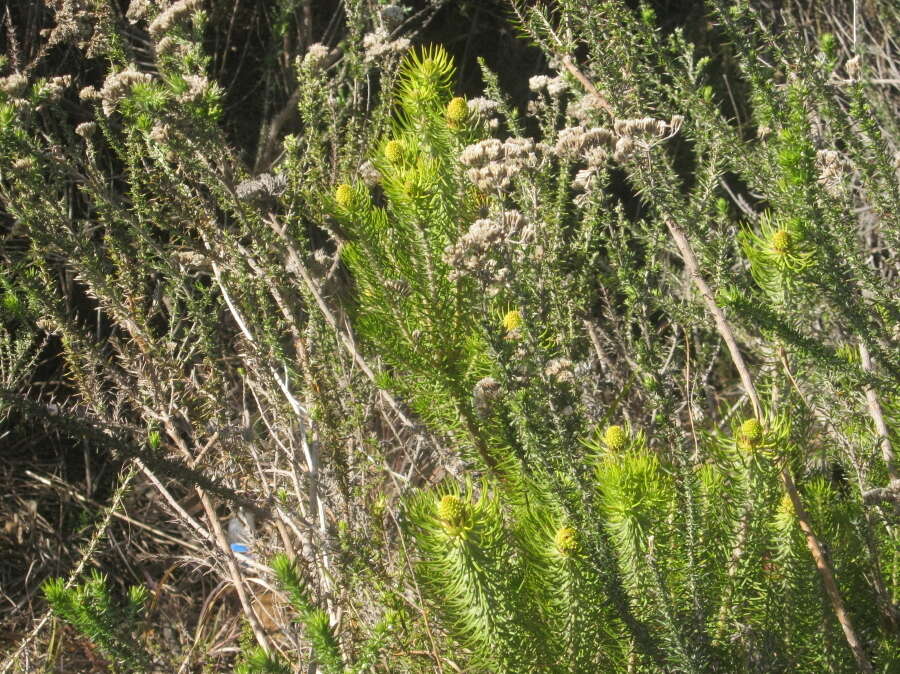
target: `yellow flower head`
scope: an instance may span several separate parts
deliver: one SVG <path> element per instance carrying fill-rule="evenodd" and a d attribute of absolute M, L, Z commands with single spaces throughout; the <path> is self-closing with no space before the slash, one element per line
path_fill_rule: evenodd
<path fill-rule="evenodd" d="M 335 201 L 340 208 L 348 208 L 351 204 L 353 200 L 353 189 L 348 183 L 341 183 L 336 189 L 334 195 Z"/>
<path fill-rule="evenodd" d="M 741 424 L 738 436 L 737 443 L 740 448 L 747 450 L 755 448 L 763 438 L 763 428 L 757 419 L 748 419 Z"/>
<path fill-rule="evenodd" d="M 504 316 L 501 321 L 501 325 L 509 332 L 513 332 L 519 328 L 522 324 L 522 320 L 520 312 L 517 310 L 509 310 Z"/>
<path fill-rule="evenodd" d="M 438 517 L 448 534 L 455 537 L 460 535 L 466 527 L 468 520 L 469 511 L 468 504 L 457 496 L 452 494 L 447 494 L 443 496 L 438 504 L 437 511 Z"/>
<path fill-rule="evenodd" d="M 793 236 L 788 230 L 780 229 L 773 233 L 771 241 L 773 250 L 776 254 L 783 255 L 787 254 L 790 250 L 793 242 Z"/>
<path fill-rule="evenodd" d="M 793 502 L 788 494 L 784 494 L 780 502 L 778 509 L 779 514 L 787 518 L 791 518 L 792 519 L 796 517 L 796 513 Z"/>
<path fill-rule="evenodd" d="M 562 527 L 556 533 L 554 541 L 556 548 L 561 555 L 567 557 L 571 556 L 578 549 L 578 539 L 576 530 L 571 527 Z"/>
<path fill-rule="evenodd" d="M 448 104 L 446 110 L 446 117 L 451 127 L 457 127 L 463 123 L 467 118 L 469 113 L 468 105 L 465 99 L 461 97 L 454 97 Z"/>
<path fill-rule="evenodd" d="M 604 442 L 609 449 L 613 451 L 620 451 L 626 444 L 628 440 L 628 433 L 621 425 L 612 425 L 608 427 L 604 433 Z"/>
<path fill-rule="evenodd" d="M 396 140 L 389 140 L 384 147 L 384 157 L 391 163 L 399 163 L 403 158 L 403 146 L 401 142 Z"/>

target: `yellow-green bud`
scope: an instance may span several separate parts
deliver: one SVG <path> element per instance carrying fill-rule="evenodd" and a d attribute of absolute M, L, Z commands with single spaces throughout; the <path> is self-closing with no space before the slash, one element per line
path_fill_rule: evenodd
<path fill-rule="evenodd" d="M 741 424 L 738 436 L 738 446 L 742 449 L 753 449 L 759 442 L 762 438 L 763 434 L 763 428 L 757 419 L 748 419 Z"/>
<path fill-rule="evenodd" d="M 402 143 L 396 140 L 389 140 L 384 147 L 384 157 L 391 163 L 397 163 L 401 161 L 403 157 L 403 148 Z"/>
<path fill-rule="evenodd" d="M 461 97 L 454 97 L 448 104 L 446 110 L 446 117 L 451 126 L 457 127 L 466 120 L 469 114 L 468 105 L 465 99 Z"/>
<path fill-rule="evenodd" d="M 782 255 L 788 253 L 793 242 L 793 236 L 789 231 L 781 229 L 775 232 L 772 236 L 772 248 L 777 254 Z"/>
<path fill-rule="evenodd" d="M 796 517 L 796 513 L 793 502 L 789 495 L 785 494 L 782 498 L 780 502 L 778 510 L 782 515 L 787 516 L 792 518 Z"/>
<path fill-rule="evenodd" d="M 466 526 L 469 512 L 468 505 L 461 499 L 457 496 L 452 494 L 447 494 L 442 497 L 437 508 L 437 514 L 447 533 L 452 536 L 458 536 Z"/>
<path fill-rule="evenodd" d="M 502 326 L 509 332 L 513 332 L 521 326 L 522 320 L 520 312 L 516 310 L 511 310 L 505 314 L 501 321 Z"/>
<path fill-rule="evenodd" d="M 604 442 L 609 449 L 613 451 L 618 451 L 625 447 L 628 440 L 628 433 L 621 425 L 610 425 L 604 433 Z"/>
<path fill-rule="evenodd" d="M 571 527 L 562 527 L 557 532 L 555 536 L 554 542 L 557 549 L 560 554 L 567 557 L 571 556 L 578 549 L 578 539 L 576 530 Z"/>
<path fill-rule="evenodd" d="M 421 194 L 421 190 L 419 186 L 414 179 L 415 178 L 410 177 L 405 180 L 403 184 L 403 188 L 405 193 L 410 197 L 414 198 Z"/>
<path fill-rule="evenodd" d="M 343 183 L 336 188 L 334 195 L 335 201 L 340 208 L 348 208 L 353 200 L 353 189 L 349 184 Z"/>

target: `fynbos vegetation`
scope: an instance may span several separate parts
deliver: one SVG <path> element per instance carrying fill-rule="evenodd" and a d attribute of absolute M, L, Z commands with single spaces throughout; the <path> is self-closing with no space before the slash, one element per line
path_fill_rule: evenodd
<path fill-rule="evenodd" d="M 900 13 L 891 3 L 799 3 L 790 10 L 744 1 L 694 3 L 688 20 L 651 3 L 557 1 L 496 6 L 537 69 L 498 73 L 481 57 L 477 92 L 460 85 L 458 66 L 475 73 L 476 39 L 455 57 L 422 33 L 448 9 L 346 1 L 323 20 L 313 2 L 221 3 L 136 1 L 126 3 L 55 2 L 7 13 L 8 50 L 0 72 L 0 294 L 0 440 L 10 447 L 3 542 L 22 550 L 1 568 L 11 634 L 3 671 L 30 671 L 449 672 L 888 672 L 900 667 L 900 479 L 895 451 L 900 425 L 900 145 L 896 39 Z"/>

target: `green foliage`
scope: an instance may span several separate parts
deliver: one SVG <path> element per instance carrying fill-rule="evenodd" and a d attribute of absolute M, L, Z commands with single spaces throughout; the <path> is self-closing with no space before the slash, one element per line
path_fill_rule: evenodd
<path fill-rule="evenodd" d="M 80 584 L 68 587 L 63 578 L 51 578 L 42 585 L 42 591 L 55 615 L 69 623 L 84 636 L 99 647 L 116 671 L 140 672 L 152 670 L 152 660 L 135 636 L 148 596 L 147 590 L 142 586 L 131 586 L 124 603 L 116 605 L 110 593 L 105 576 L 94 570 L 90 577 Z"/>
<path fill-rule="evenodd" d="M 278 555 L 272 561 L 272 567 L 279 584 L 287 594 L 290 602 L 297 614 L 298 618 L 305 628 L 306 635 L 313 647 L 316 660 L 323 670 L 329 674 L 343 672 L 343 664 L 338 641 L 330 625 L 328 615 L 312 603 L 294 564 L 286 555 Z"/>
<path fill-rule="evenodd" d="M 260 647 L 253 647 L 249 652 L 243 654 L 242 661 L 237 664 L 234 670 L 236 674 L 289 674 L 293 671 L 291 667 L 278 656 L 272 656 L 268 654 Z"/>
<path fill-rule="evenodd" d="M 900 196 L 896 91 L 873 76 L 897 46 L 872 37 L 900 24 L 897 12 L 883 0 L 868 2 L 849 51 L 845 30 L 810 5 L 708 0 L 676 17 L 660 3 L 597 2 L 510 3 L 511 14 L 545 70 L 519 85 L 480 61 L 485 96 L 461 97 L 454 58 L 440 45 L 410 48 L 404 30 L 422 20 L 399 6 L 347 1 L 326 32 L 341 24 L 341 39 L 315 44 L 319 16 L 295 0 L 258 5 L 273 41 L 239 59 L 209 52 L 251 13 L 229 16 L 186 0 L 164 8 L 141 4 L 153 69 L 113 14 L 94 9 L 89 71 L 103 74 L 74 101 L 65 78 L 24 76 L 5 62 L 0 92 L 0 198 L 3 204 L 0 352 L 4 413 L 41 409 L 43 398 L 21 401 L 43 344 L 51 344 L 59 387 L 72 397 L 59 416 L 122 460 L 139 457 L 170 504 L 197 490 L 264 513 L 254 549 L 275 551 L 271 569 L 299 627 L 244 644 L 237 672 L 286 671 L 308 659 L 322 671 L 658 672 L 891 671 L 898 666 L 897 428 L 900 421 Z M 45 585 L 50 604 L 122 667 L 147 668 L 132 636 L 142 597 L 116 608 L 99 576 L 70 590 L 54 580 Z M 225 89 L 234 60 L 266 64 L 248 92 Z M 179 511 L 179 534 L 197 555 L 209 545 L 193 514 Z M 258 104 L 258 128 L 233 113 L 240 104 Z"/>
<path fill-rule="evenodd" d="M 440 428 L 460 433 L 459 442 L 477 447 L 488 466 L 496 460 L 483 452 L 483 439 L 474 423 L 470 394 L 482 365 L 484 348 L 476 314 L 477 306 L 471 285 L 451 280 L 444 249 L 459 236 L 461 223 L 469 219 L 475 207 L 454 158 L 462 150 L 462 139 L 468 136 L 461 119 L 451 124 L 446 117 L 454 68 L 445 50 L 436 46 L 408 56 L 399 71 L 394 127 L 379 156 L 373 158 L 387 202 L 385 206 L 374 205 L 363 185 L 340 184 L 335 193 L 336 214 L 348 231 L 351 239 L 343 246 L 342 257 L 353 274 L 357 292 L 356 327 L 391 364 L 402 366 L 411 376 L 390 382 L 409 398 L 416 412 Z"/>
<path fill-rule="evenodd" d="M 314 660 L 324 672 L 341 674 L 345 672 L 354 673 L 368 672 L 390 640 L 393 626 L 399 615 L 389 610 L 384 617 L 373 626 L 367 639 L 361 643 L 358 653 L 351 663 L 345 666 L 344 662 L 352 659 L 342 655 L 339 639 L 331 625 L 327 614 L 312 603 L 295 564 L 286 555 L 280 554 L 271 559 L 271 567 L 282 590 L 286 593 L 299 621 L 305 629 L 305 635 L 312 646 Z M 279 658 L 268 655 L 261 649 L 256 648 L 249 654 L 243 666 L 246 672 L 274 672 L 289 671 L 288 666 Z"/>
<path fill-rule="evenodd" d="M 855 628 L 872 635 L 880 589 L 856 583 L 856 562 L 893 559 L 888 547 L 865 548 L 863 533 L 833 529 L 844 508 L 860 499 L 824 498 L 825 478 L 812 473 L 799 498 L 809 502 L 812 534 L 802 533 L 778 471 L 806 471 L 817 443 L 801 430 L 814 422 L 808 402 L 787 359 L 783 370 L 759 374 L 759 386 L 771 388 L 776 415 L 706 427 L 689 454 L 658 413 L 645 434 L 616 423 L 592 432 L 585 454 L 558 451 L 554 440 L 572 436 L 546 422 L 532 436 L 528 425 L 536 414 L 534 382 L 523 386 L 510 374 L 529 370 L 512 362 L 509 343 L 517 344 L 515 360 L 528 362 L 544 344 L 529 328 L 529 288 L 514 283 L 500 294 L 516 308 L 500 312 L 501 340 L 483 325 L 481 369 L 503 376 L 505 417 L 480 421 L 490 454 L 521 450 L 508 468 L 474 487 L 446 484 L 408 499 L 408 516 L 421 559 L 417 572 L 453 634 L 492 671 L 546 671 L 548 655 L 564 671 L 617 671 L 661 667 L 675 671 L 749 671 L 797 666 L 803 671 L 844 670 L 855 663 L 835 614 L 825 601 L 806 538 L 811 534 L 827 541 L 856 541 L 832 563 L 844 598 L 852 597 Z M 823 165 L 833 157 L 814 152 L 808 118 L 814 95 L 810 83 L 800 80 L 776 94 L 748 65 L 760 116 L 779 128 L 758 149 L 748 142 L 746 165 L 753 165 L 770 204 L 736 240 L 726 241 L 711 218 L 729 218 L 712 182 L 726 165 L 715 157 L 733 152 L 737 141 L 725 123 L 710 119 L 710 96 L 701 96 L 693 123 L 697 185 L 688 196 L 675 191 L 677 170 L 654 141 L 638 140 L 654 120 L 616 120 L 614 132 L 629 143 L 613 140 L 608 147 L 635 186 L 658 212 L 613 238 L 601 231 L 611 227 L 590 204 L 604 204 L 602 165 L 583 198 L 558 202 L 556 219 L 562 235 L 576 218 L 595 218 L 591 232 L 608 246 L 603 259 L 615 269 L 616 286 L 630 330 L 639 329 L 648 304 L 676 321 L 692 322 L 692 308 L 681 300 L 655 301 L 653 284 L 676 282 L 652 261 L 663 250 L 654 230 L 666 217 L 692 219 L 707 240 L 695 242 L 712 277 L 741 284 L 729 305 L 740 328 L 763 337 L 744 342 L 762 354 L 789 347 L 802 365 L 802 377 L 827 377 L 827 339 L 819 328 L 813 341 L 803 336 L 813 314 L 879 350 L 870 320 L 855 311 L 849 298 L 863 286 L 885 298 L 884 282 L 838 251 L 845 250 L 850 231 L 822 229 L 827 187 Z M 670 98 L 673 107 L 692 99 L 688 71 L 675 77 L 680 83 L 654 90 L 654 64 L 645 50 L 689 49 L 679 33 L 665 46 L 654 35 L 651 12 L 642 12 L 643 27 L 631 23 L 611 1 L 590 18 L 568 4 L 565 17 L 591 31 L 602 17 L 622 22 L 613 32 L 626 61 L 645 69 L 641 95 Z M 663 405 L 668 394 L 648 371 L 670 362 L 644 343 L 634 353 L 646 394 Z M 538 366 L 560 395 L 569 380 L 557 358 Z M 530 13 L 535 39 L 556 38 L 553 19 Z M 592 75 L 610 91 L 616 88 L 615 75 L 601 70 L 607 58 L 596 53 Z M 626 239 L 643 249 L 646 271 L 626 267 Z M 585 346 L 576 339 L 566 340 L 564 323 L 553 326 L 556 344 L 574 355 Z M 405 146 L 392 139 L 384 150 L 390 164 L 405 157 Z M 546 197 L 554 193 L 549 170 L 533 183 Z M 570 409 L 573 427 L 585 429 L 584 408 Z M 501 198 L 522 208 L 528 197 L 513 190 Z M 895 663 L 882 640 L 869 654 Z M 576 144 L 560 139 L 555 150 L 562 161 Z M 554 220 L 544 214 L 544 241 L 552 241 Z M 568 633 L 564 616 L 580 616 L 577 631 Z M 574 129 L 568 133 L 590 148 L 587 132 Z M 620 596 L 606 574 L 615 577 L 628 607 L 623 614 Z M 526 258 L 515 271 L 525 277 L 534 261 Z M 644 142 L 643 160 L 630 143 Z M 582 593 L 591 593 L 590 609 L 581 603 Z M 583 540 L 594 555 L 580 555 Z M 579 646 L 576 634 L 592 637 Z M 824 300 L 827 310 L 810 314 Z M 437 166 L 453 161 L 439 155 Z M 509 479 L 524 472 L 530 479 Z"/>

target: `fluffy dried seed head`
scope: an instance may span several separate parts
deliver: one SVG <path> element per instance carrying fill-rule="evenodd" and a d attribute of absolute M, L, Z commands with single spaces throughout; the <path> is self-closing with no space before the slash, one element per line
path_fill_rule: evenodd
<path fill-rule="evenodd" d="M 149 0 L 132 0 L 129 5 L 125 15 L 126 19 L 132 24 L 136 23 L 142 19 L 146 18 L 152 7 Z"/>
<path fill-rule="evenodd" d="M 616 138 L 613 132 L 608 129 L 601 127 L 593 127 L 584 131 L 583 140 L 583 146 L 586 148 L 593 148 L 598 147 L 613 148 L 615 144 Z"/>
<path fill-rule="evenodd" d="M 96 88 L 92 86 L 86 86 L 80 90 L 79 95 L 80 100 L 84 101 L 99 100 L 101 96 L 100 92 Z"/>
<path fill-rule="evenodd" d="M 817 166 L 821 169 L 826 169 L 839 163 L 840 155 L 836 150 L 826 150 L 817 150 L 816 159 Z"/>
<path fill-rule="evenodd" d="M 286 177 L 282 174 L 273 175 L 268 173 L 263 173 L 258 176 L 241 182 L 236 188 L 236 193 L 239 198 L 247 200 L 264 198 L 269 197 L 276 197 L 282 194 L 286 187 Z"/>
<path fill-rule="evenodd" d="M 364 55 L 365 62 L 371 62 L 376 60 L 387 54 L 397 54 L 406 51 L 410 45 L 410 41 L 406 38 L 400 38 L 392 41 L 388 32 L 385 28 L 378 28 L 376 31 L 366 34 L 363 39 Z"/>
<path fill-rule="evenodd" d="M 573 363 L 568 359 L 564 358 L 556 358 L 551 360 L 545 365 L 544 374 L 558 383 L 571 383 L 574 379 Z"/>
<path fill-rule="evenodd" d="M 545 75 L 536 75 L 529 78 L 529 89 L 534 92 L 538 92 L 546 90 L 551 78 Z"/>
<path fill-rule="evenodd" d="M 210 88 L 210 83 L 205 77 L 194 75 L 187 75 L 182 76 L 188 87 L 177 96 L 177 101 L 182 104 L 195 103 L 201 101 L 205 93 Z"/>
<path fill-rule="evenodd" d="M 155 18 L 148 27 L 149 34 L 155 39 L 161 38 L 163 34 L 169 31 L 178 23 L 184 20 L 192 13 L 202 7 L 202 0 L 178 0 Z"/>
<path fill-rule="evenodd" d="M 485 418 L 489 416 L 494 406 L 494 403 L 500 398 L 502 391 L 500 384 L 492 377 L 485 377 L 478 381 L 473 390 L 473 400 L 475 411 L 481 418 Z"/>
<path fill-rule="evenodd" d="M 843 157 L 839 152 L 832 150 L 818 150 L 816 157 L 816 164 L 819 174 L 817 182 L 831 195 L 837 196 L 840 191 L 841 185 L 847 175 L 853 171 L 853 166 L 851 162 Z"/>
<path fill-rule="evenodd" d="M 169 125 L 162 123 L 155 123 L 152 128 L 149 134 L 150 140 L 160 144 L 165 144 L 171 140 L 171 129 Z M 238 185 L 236 191 L 239 197 L 241 196 L 241 185 Z"/>
<path fill-rule="evenodd" d="M 316 71 L 324 64 L 330 53 L 328 47 L 320 43 L 314 43 L 308 47 L 307 51 L 303 58 L 302 67 L 310 71 Z"/>
<path fill-rule="evenodd" d="M 494 161 L 500 157 L 503 150 L 503 144 L 499 139 L 491 138 L 468 146 L 464 148 L 460 156 L 460 161 L 464 166 L 479 167 L 490 161 Z"/>
<path fill-rule="evenodd" d="M 634 119 L 619 119 L 614 121 L 614 129 L 616 134 L 620 136 L 628 136 L 646 138 L 663 138 L 667 133 L 669 126 L 665 121 L 651 117 L 645 117 Z"/>
<path fill-rule="evenodd" d="M 476 115 L 483 118 L 495 113 L 498 109 L 499 105 L 496 101 L 483 97 L 477 97 L 467 101 L 468 110 L 471 115 Z"/>
<path fill-rule="evenodd" d="M 560 75 L 553 78 L 547 83 L 547 90 L 549 95 L 555 97 L 559 96 L 568 89 L 568 84 L 564 77 Z"/>
<path fill-rule="evenodd" d="M 614 160 L 618 162 L 626 160 L 632 156 L 634 152 L 635 144 L 633 138 L 629 136 L 622 136 L 617 140 L 613 156 Z"/>
<path fill-rule="evenodd" d="M 75 131 L 77 135 L 87 139 L 93 136 L 96 132 L 97 128 L 97 124 L 93 122 L 84 122 L 77 125 Z"/>
<path fill-rule="evenodd" d="M 563 128 L 558 134 L 554 150 L 558 156 L 573 159 L 577 159 L 581 152 L 584 140 L 585 129 L 581 126 Z"/>
<path fill-rule="evenodd" d="M 130 93 L 131 89 L 136 85 L 151 82 L 154 78 L 148 73 L 143 73 L 133 70 L 124 70 L 110 75 L 106 79 L 100 93 L 104 114 L 108 116 L 112 114 L 118 102 Z M 84 95 L 84 89 L 81 94 Z"/>
<path fill-rule="evenodd" d="M 508 159 L 519 159 L 527 157 L 534 152 L 535 146 L 534 141 L 529 138 L 514 137 L 506 140 L 503 144 L 503 150 L 504 156 Z"/>
<path fill-rule="evenodd" d="M 366 159 L 358 168 L 358 173 L 361 179 L 366 186 L 371 188 L 380 183 L 382 177 L 380 173 L 372 162 Z"/>
<path fill-rule="evenodd" d="M 0 91 L 10 97 L 19 97 L 26 90 L 28 82 L 26 77 L 18 73 L 15 73 L 0 79 Z"/>

